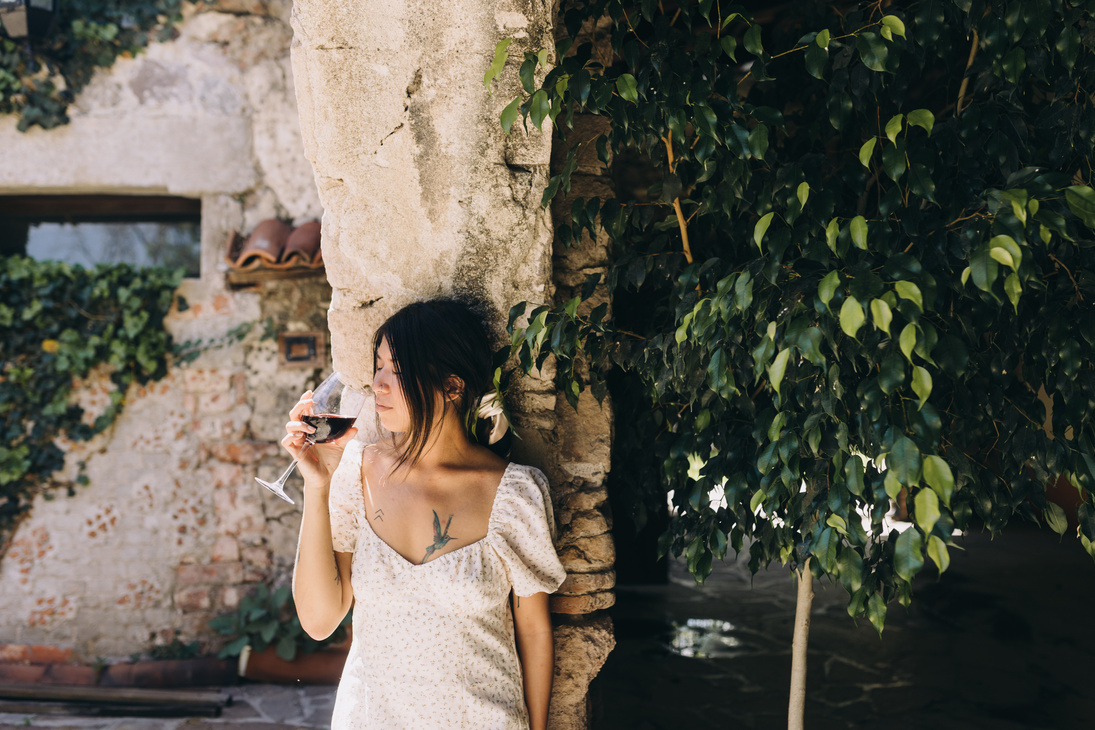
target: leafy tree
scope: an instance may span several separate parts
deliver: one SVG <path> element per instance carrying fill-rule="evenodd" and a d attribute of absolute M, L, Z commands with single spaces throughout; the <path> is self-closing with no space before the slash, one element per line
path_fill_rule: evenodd
<path fill-rule="evenodd" d="M 656 170 L 655 183 L 637 196 L 569 201 L 569 223 L 557 232 L 568 244 L 602 225 L 611 240 L 613 262 L 606 281 L 615 309 L 581 307 L 598 282 L 592 278 L 581 297 L 557 306 L 518 305 L 511 314 L 514 348 L 525 368 L 554 354 L 562 390 L 575 402 L 586 384 L 601 398 L 608 374 L 622 371 L 641 384 L 653 462 L 661 494 L 671 491 L 676 509 L 662 542 L 702 581 L 730 548 L 747 551 L 754 572 L 776 559 L 801 575 L 800 608 L 808 612 L 809 575 L 828 576 L 848 590 L 850 616 L 865 616 L 881 632 L 890 602 L 910 603 L 913 579 L 929 560 L 945 572 L 953 533 L 979 522 L 995 532 L 1016 515 L 1066 532 L 1066 515 L 1045 497 L 1047 483 L 1062 474 L 1079 490 L 1078 533 L 1084 548 L 1095 557 L 1095 192 L 1091 187 L 1095 129 L 1095 2 L 1076 0 L 933 0 L 856 3 L 799 2 L 755 18 L 746 8 L 719 2 L 572 0 L 562 8 L 566 34 L 552 63 L 547 53 L 526 54 L 519 72 L 525 93 L 504 110 L 501 125 L 553 122 L 571 149 L 542 202 L 568 194 L 579 149 L 592 144 L 605 164 L 637 153 Z M 573 137 L 574 114 L 604 116 L 609 130 L 589 140 Z M 882 519 L 900 499 L 914 525 L 887 534 Z M 501 45 L 487 82 L 503 70 L 506 49 Z M 794 670 L 804 678 L 804 632 Z M 598 33 L 612 53 L 599 53 Z"/>

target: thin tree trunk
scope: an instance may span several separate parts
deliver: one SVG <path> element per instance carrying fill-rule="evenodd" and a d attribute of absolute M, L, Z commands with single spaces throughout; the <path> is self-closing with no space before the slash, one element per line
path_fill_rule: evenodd
<path fill-rule="evenodd" d="M 812 602 L 814 595 L 812 587 L 812 575 L 809 569 L 809 557 L 798 572 L 798 584 L 795 621 L 793 638 L 790 692 L 788 711 L 788 730 L 803 730 L 806 692 L 807 650 Z"/>

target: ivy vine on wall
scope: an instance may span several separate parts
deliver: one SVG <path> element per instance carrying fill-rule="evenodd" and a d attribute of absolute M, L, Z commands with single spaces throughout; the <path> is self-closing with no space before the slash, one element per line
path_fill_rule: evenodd
<path fill-rule="evenodd" d="M 27 42 L 8 38 L 0 29 L 0 114 L 19 114 L 18 130 L 25 131 L 35 125 L 49 129 L 68 123 L 67 109 L 77 95 L 90 81 L 96 69 L 110 67 L 117 58 L 135 55 L 152 41 L 166 41 L 174 36 L 176 24 L 181 21 L 182 0 L 64 0 L 60 5 L 59 16 L 49 36 L 41 41 Z"/>
<path fill-rule="evenodd" d="M 0 258 L 0 441 L 0 555 L 35 494 L 50 485 L 52 474 L 64 465 L 64 455 L 56 440 L 61 437 L 83 442 L 110 427 L 123 410 L 128 385 L 156 380 L 166 375 L 171 342 L 162 325 L 183 272 L 161 268 L 137 268 L 126 264 L 102 265 L 89 269 L 60 262 L 38 261 L 23 257 Z M 99 365 L 107 365 L 114 388 L 107 408 L 93 419 L 71 400 L 75 378 L 85 378 Z"/>

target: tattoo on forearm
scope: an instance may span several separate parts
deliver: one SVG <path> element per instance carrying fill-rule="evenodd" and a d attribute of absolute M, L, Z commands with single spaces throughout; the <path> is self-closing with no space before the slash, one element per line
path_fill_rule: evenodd
<path fill-rule="evenodd" d="M 374 521 L 383 521 L 383 509 L 377 509 L 374 515 Z"/>
<path fill-rule="evenodd" d="M 454 515 L 450 514 L 443 533 L 441 529 L 439 517 L 436 511 L 433 511 L 434 531 L 434 543 L 426 548 L 425 556 L 421 562 L 426 563 L 436 551 L 442 549 L 451 541 L 457 537 L 451 536 L 447 533 Z"/>

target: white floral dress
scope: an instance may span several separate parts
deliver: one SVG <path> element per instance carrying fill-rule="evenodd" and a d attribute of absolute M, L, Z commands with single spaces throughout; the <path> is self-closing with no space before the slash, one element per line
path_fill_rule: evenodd
<path fill-rule="evenodd" d="M 553 545 L 552 509 L 545 476 L 536 468 L 509 463 L 500 481 L 484 538 L 417 565 L 408 561 L 376 535 L 366 518 L 360 467 L 365 444 L 354 440 L 347 447 L 332 480 L 329 500 L 334 550 L 353 553 L 351 575 L 354 594 L 353 642 L 337 692 L 331 730 L 379 729 L 384 730 L 516 730 L 529 728 L 509 598 L 511 590 L 520 596 L 554 592 L 566 576 Z"/>

